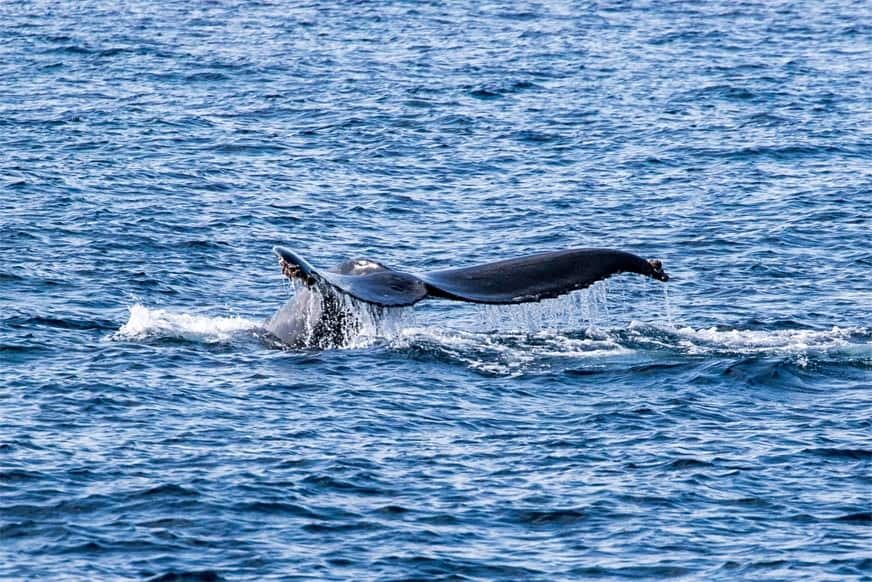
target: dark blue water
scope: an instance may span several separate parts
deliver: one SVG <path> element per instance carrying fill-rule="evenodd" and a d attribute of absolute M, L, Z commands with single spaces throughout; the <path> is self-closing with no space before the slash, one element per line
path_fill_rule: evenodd
<path fill-rule="evenodd" d="M 395 1 L 367 3 L 9 2 L 0 3 L 0 579 L 407 579 L 440 580 L 637 578 L 847 580 L 872 578 L 872 11 L 868 2 L 726 3 L 419 3 Z M 414 271 L 466 265 L 539 251 L 582 246 L 614 247 L 661 259 L 673 279 L 667 286 L 626 275 L 541 306 L 486 309 L 431 299 L 398 317 L 387 336 L 364 335 L 344 350 L 283 350 L 263 332 L 263 323 L 292 295 L 269 250 L 275 243 L 292 246 L 320 266 L 362 256 Z"/>

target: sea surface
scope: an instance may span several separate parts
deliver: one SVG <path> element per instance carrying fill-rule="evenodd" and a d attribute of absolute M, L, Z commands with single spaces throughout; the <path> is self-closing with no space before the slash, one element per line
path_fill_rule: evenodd
<path fill-rule="evenodd" d="M 0 2 L 0 580 L 564 580 L 597 579 L 780 580 L 872 580 L 872 5 L 865 1 L 733 2 L 446 2 L 10 1 Z M 672 279 L 667 285 L 628 274 L 538 305 L 493 308 L 433 299 L 395 313 L 339 349 L 289 349 L 267 333 L 265 323 L 294 293 L 270 250 L 281 243 L 323 268 L 359 256 L 416 273 L 571 247 L 611 247 L 662 260 Z"/>

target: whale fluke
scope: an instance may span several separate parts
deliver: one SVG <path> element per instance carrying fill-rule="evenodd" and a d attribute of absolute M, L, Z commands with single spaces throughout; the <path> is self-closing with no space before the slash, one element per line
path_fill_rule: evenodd
<path fill-rule="evenodd" d="M 303 281 L 307 285 L 321 285 L 338 290 L 364 302 L 384 307 L 410 306 L 427 297 L 435 297 L 468 302 L 492 304 L 510 304 L 539 301 L 585 288 L 598 281 L 623 272 L 637 273 L 662 281 L 669 280 L 659 261 L 643 259 L 631 253 L 609 249 L 575 249 L 547 252 L 475 266 L 427 272 L 417 275 L 391 269 L 379 263 L 366 260 L 349 260 L 330 270 L 318 270 L 296 253 L 283 247 L 274 247 L 285 276 Z"/>
<path fill-rule="evenodd" d="M 429 295 L 470 302 L 492 304 L 511 304 L 538 301 L 559 296 L 577 290 L 585 288 L 598 281 L 623 272 L 634 272 L 664 281 L 669 280 L 658 261 L 648 261 L 630 253 L 608 249 L 571 249 L 548 252 L 469 267 L 429 272 L 421 275 L 421 279 L 427 284 Z"/>

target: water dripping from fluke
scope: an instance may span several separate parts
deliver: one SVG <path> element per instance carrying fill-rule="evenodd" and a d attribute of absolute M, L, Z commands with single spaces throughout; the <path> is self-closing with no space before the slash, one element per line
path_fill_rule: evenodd
<path fill-rule="evenodd" d="M 658 314 L 656 324 L 664 318 L 672 327 L 671 308 L 668 304 L 668 294 L 661 299 L 657 294 L 649 293 L 650 287 L 640 287 L 638 281 L 621 280 L 617 285 L 610 285 L 608 281 L 601 281 L 587 288 L 556 298 L 543 300 L 539 302 L 513 305 L 478 305 L 478 330 L 491 333 L 520 332 L 531 334 L 550 332 L 570 334 L 586 333 L 595 335 L 606 330 L 627 328 L 630 324 L 641 319 L 650 319 L 647 314 Z"/>

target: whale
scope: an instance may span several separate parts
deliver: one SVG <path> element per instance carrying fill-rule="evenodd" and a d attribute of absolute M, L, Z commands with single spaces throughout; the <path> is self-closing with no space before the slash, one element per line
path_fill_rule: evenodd
<path fill-rule="evenodd" d="M 537 302 L 586 288 L 596 282 L 621 273 L 635 273 L 663 282 L 670 280 L 660 260 L 643 258 L 629 252 L 605 248 L 580 248 L 549 251 L 477 265 L 415 273 L 393 268 L 371 259 L 348 259 L 329 269 L 319 269 L 297 252 L 282 246 L 272 248 L 285 277 L 299 286 L 297 292 L 267 323 L 266 329 L 284 344 L 297 347 L 338 347 L 344 345 L 360 326 L 355 305 L 363 305 L 377 318 L 388 309 L 407 307 L 429 298 L 497 305 Z"/>

